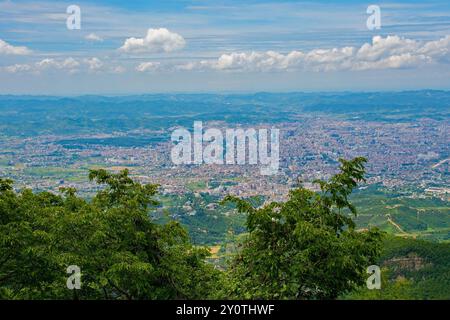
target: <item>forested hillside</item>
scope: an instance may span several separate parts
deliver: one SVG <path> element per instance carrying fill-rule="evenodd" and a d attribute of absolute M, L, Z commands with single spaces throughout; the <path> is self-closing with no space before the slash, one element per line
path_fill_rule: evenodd
<path fill-rule="evenodd" d="M 437 243 L 400 237 L 386 236 L 383 246 L 383 252 L 378 262 L 384 269 L 381 290 L 369 290 L 363 287 L 344 298 L 351 299 L 450 299 L 450 243 Z"/>

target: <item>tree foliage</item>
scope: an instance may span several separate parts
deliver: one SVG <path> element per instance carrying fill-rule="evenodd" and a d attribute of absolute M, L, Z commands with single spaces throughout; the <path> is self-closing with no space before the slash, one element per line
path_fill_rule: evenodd
<path fill-rule="evenodd" d="M 154 199 L 158 185 L 143 185 L 132 180 L 126 170 L 116 175 L 103 170 L 90 171 L 89 178 L 104 186 L 90 202 L 77 196 L 74 189 L 63 189 L 60 196 L 48 192 L 36 193 L 26 189 L 19 193 L 14 192 L 11 180 L 0 180 L 0 297 L 14 299 L 148 299 L 203 298 L 208 297 L 217 281 L 218 271 L 204 261 L 209 252 L 205 249 L 192 246 L 187 233 L 178 223 L 172 222 L 162 225 L 154 223 L 149 216 L 149 209 L 157 203 Z M 68 290 L 66 286 L 67 277 L 66 268 L 74 264 L 81 268 L 82 290 Z"/>
<path fill-rule="evenodd" d="M 283 299 L 332 299 L 364 283 L 366 267 L 375 262 L 380 252 L 381 234 L 377 229 L 357 232 L 351 216 L 357 212 L 348 199 L 351 192 L 364 177 L 364 158 L 356 158 L 350 161 L 341 160 L 340 172 L 327 181 L 318 181 L 322 192 L 314 192 L 301 187 L 291 190 L 287 202 L 272 202 L 256 209 L 251 202 L 229 196 L 223 201 L 235 203 L 239 211 L 247 213 L 246 227 L 248 231 L 240 248 L 234 255 L 226 271 L 219 271 L 210 263 L 206 262 L 209 252 L 206 248 L 193 246 L 186 230 L 174 220 L 161 225 L 152 220 L 150 213 L 155 204 L 158 186 L 153 184 L 144 185 L 133 180 L 126 170 L 116 174 L 103 170 L 91 170 L 88 178 L 102 187 L 90 201 L 77 196 L 76 189 L 62 188 L 60 194 L 46 192 L 34 193 L 30 190 L 14 191 L 12 180 L 0 179 L 0 298 L 9 299 L 206 299 L 210 298 Z M 66 268 L 72 264 L 81 268 L 81 290 L 69 290 L 66 286 L 67 277 Z"/>
<path fill-rule="evenodd" d="M 356 158 L 350 161 L 340 159 L 340 172 L 327 181 L 318 181 L 322 192 L 314 192 L 301 187 L 292 190 L 286 203 L 273 202 L 259 208 L 254 208 L 250 202 L 231 196 L 226 197 L 224 201 L 230 201 L 236 204 L 238 211 L 248 213 L 247 222 L 248 234 L 236 256 L 232 259 L 229 277 L 228 295 L 239 298 L 268 299 L 333 299 L 363 283 L 366 278 L 366 268 L 375 262 L 381 250 L 381 233 L 376 229 L 361 232 L 357 231 L 349 213 L 356 214 L 356 210 L 350 202 L 348 196 L 363 178 L 365 158 Z"/>

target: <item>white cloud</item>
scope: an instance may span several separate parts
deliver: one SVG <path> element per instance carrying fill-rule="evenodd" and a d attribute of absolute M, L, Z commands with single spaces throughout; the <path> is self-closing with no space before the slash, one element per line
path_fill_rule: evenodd
<path fill-rule="evenodd" d="M 159 62 L 143 62 L 145 63 L 141 63 L 136 67 L 136 71 L 141 72 L 155 71 L 155 70 L 159 68 L 160 64 Z"/>
<path fill-rule="evenodd" d="M 136 72 L 147 72 L 162 71 L 166 72 L 181 71 L 209 71 L 213 70 L 226 72 L 233 71 L 237 72 L 308 71 L 324 72 L 335 71 L 357 71 L 408 68 L 416 68 L 426 66 L 437 66 L 450 64 L 450 36 L 431 41 L 418 41 L 395 36 L 389 36 L 385 37 L 375 36 L 370 43 L 366 43 L 360 46 L 351 47 L 351 46 L 303 51 L 294 50 L 286 53 L 273 51 L 234 52 L 223 54 L 214 59 L 209 59 L 193 61 L 183 61 L 174 63 L 170 61 L 156 62 L 143 62 L 134 67 Z M 121 74 L 127 71 L 122 65 L 112 63 L 108 57 L 103 57 L 107 63 L 96 57 L 76 59 L 69 57 L 64 59 L 54 58 L 47 58 L 35 63 L 17 64 L 0 68 L 3 72 L 14 73 L 31 73 L 38 74 L 47 70 L 58 70 L 70 73 L 86 71 L 104 72 Z M 144 47 L 148 49 L 150 45 L 147 43 Z M 130 45 L 129 50 L 134 50 Z"/>
<path fill-rule="evenodd" d="M 120 65 L 115 65 L 107 66 L 99 59 L 95 57 L 84 59 L 81 61 L 71 58 L 61 60 L 59 59 L 47 58 L 32 64 L 16 64 L 4 67 L 0 67 L 0 71 L 8 73 L 20 74 L 21 73 L 28 73 L 36 75 L 43 74 L 44 72 L 57 71 L 63 72 L 67 74 L 74 74 L 82 72 L 106 72 L 114 74 L 122 74 L 127 71 L 125 67 Z"/>
<path fill-rule="evenodd" d="M 8 73 L 25 73 L 30 72 L 35 74 L 39 74 L 48 71 L 56 70 L 71 74 L 80 72 L 81 70 L 96 71 L 102 69 L 104 65 L 102 61 L 96 57 L 83 59 L 82 61 L 69 57 L 67 58 L 63 59 L 46 58 L 32 64 L 17 64 L 9 66 L 2 68 L 2 70 Z M 126 70 L 121 66 L 114 66 L 110 68 L 110 72 L 117 73 L 122 73 Z"/>
<path fill-rule="evenodd" d="M 85 38 L 87 40 L 91 41 L 100 42 L 104 40 L 103 38 L 99 36 L 94 33 L 92 33 L 88 34 Z"/>
<path fill-rule="evenodd" d="M 426 64 L 433 62 L 429 57 L 422 55 L 414 55 L 410 53 L 404 53 L 399 55 L 393 55 L 380 60 L 374 61 L 359 61 L 352 65 L 352 70 L 359 70 L 357 71 L 380 69 L 388 69 L 409 68 Z"/>
<path fill-rule="evenodd" d="M 327 49 L 315 49 L 307 52 L 293 51 L 285 54 L 273 51 L 259 52 L 239 52 L 224 54 L 214 60 L 205 60 L 186 63 L 177 67 L 178 70 L 210 70 L 235 71 L 253 71 L 257 72 L 272 71 L 285 71 L 303 69 L 317 71 L 358 70 L 389 69 L 418 67 L 430 64 L 445 63 L 450 63 L 450 35 L 436 41 L 420 42 L 395 36 L 384 37 L 374 36 L 371 43 L 366 43 L 359 47 L 347 47 Z"/>
<path fill-rule="evenodd" d="M 76 60 L 70 57 L 66 59 L 62 62 L 62 67 L 71 69 L 76 68 L 80 66 L 80 63 Z"/>
<path fill-rule="evenodd" d="M 80 66 L 80 62 L 71 57 L 70 57 L 63 60 L 58 60 L 51 58 L 47 58 L 40 61 L 35 64 L 35 66 L 37 70 L 55 69 L 62 69 L 71 70 L 75 69 Z"/>
<path fill-rule="evenodd" d="M 46 69 L 54 67 L 58 68 L 59 66 L 59 62 L 58 62 L 54 59 L 50 58 L 46 58 L 36 63 L 36 67 L 40 69 Z"/>
<path fill-rule="evenodd" d="M 214 63 L 213 61 L 203 60 L 202 60 L 198 62 L 189 62 L 175 66 L 175 69 L 178 70 L 183 71 L 202 70 L 207 70 L 212 68 Z"/>
<path fill-rule="evenodd" d="M 117 74 L 121 74 L 125 72 L 126 72 L 126 68 L 122 66 L 116 66 L 111 68 L 111 72 Z"/>
<path fill-rule="evenodd" d="M 84 61 L 88 66 L 90 71 L 96 71 L 102 68 L 104 64 L 103 63 L 101 60 L 95 57 L 92 58 L 84 59 Z"/>
<path fill-rule="evenodd" d="M 450 35 L 447 36 L 438 40 L 428 42 L 422 47 L 418 51 L 419 53 L 424 55 L 429 56 L 438 61 L 443 62 L 450 63 Z"/>
<path fill-rule="evenodd" d="M 14 73 L 27 72 L 32 70 L 32 68 L 30 65 L 26 64 L 17 64 L 5 67 L 4 66 L 4 70 L 8 73 Z"/>
<path fill-rule="evenodd" d="M 419 45 L 419 43 L 413 40 L 401 38 L 397 36 L 387 36 L 385 39 L 380 36 L 375 36 L 372 40 L 372 44 L 366 43 L 359 48 L 356 55 L 358 59 L 365 61 L 375 61 L 394 55 L 399 55 L 416 51 Z"/>
<path fill-rule="evenodd" d="M 172 32 L 165 28 L 161 28 L 157 29 L 148 29 L 147 34 L 145 38 L 134 38 L 134 37 L 126 39 L 122 47 L 119 48 L 120 51 L 130 53 L 149 53 L 170 52 L 182 49 L 186 43 L 185 39 L 180 35 L 176 33 Z"/>
<path fill-rule="evenodd" d="M 244 53 L 240 53 L 224 54 L 219 57 L 215 68 L 222 70 L 227 69 L 250 69 L 254 68 L 263 69 L 270 69 L 277 66 L 281 66 L 285 57 L 281 54 L 273 51 L 268 51 L 263 53 L 253 52 L 248 54 Z"/>
<path fill-rule="evenodd" d="M 31 53 L 32 51 L 26 47 L 24 46 L 14 46 L 0 39 L 0 54 L 9 55 L 26 55 Z"/>

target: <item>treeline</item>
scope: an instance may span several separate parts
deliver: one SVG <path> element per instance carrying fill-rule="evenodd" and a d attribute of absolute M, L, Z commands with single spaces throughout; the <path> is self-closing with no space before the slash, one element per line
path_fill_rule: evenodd
<path fill-rule="evenodd" d="M 153 184 L 143 185 L 131 179 L 126 171 L 115 174 L 102 170 L 90 170 L 89 179 L 105 187 L 89 201 L 77 196 L 73 188 L 63 188 L 60 195 L 47 192 L 34 193 L 27 189 L 16 192 L 10 179 L 0 179 L 0 299 L 273 299 L 335 299 L 365 284 L 367 266 L 375 263 L 380 256 L 382 245 L 382 234 L 376 229 L 357 232 L 350 213 L 356 214 L 356 210 L 348 198 L 357 183 L 364 180 L 364 158 L 356 158 L 350 161 L 340 160 L 340 172 L 327 181 L 318 181 L 322 191 L 315 192 L 299 187 L 292 190 L 286 202 L 274 202 L 255 209 L 250 202 L 228 195 L 223 201 L 233 203 L 239 211 L 247 214 L 246 224 L 247 232 L 237 251 L 230 259 L 224 272 L 207 262 L 209 250 L 192 245 L 186 230 L 174 220 L 162 225 L 153 221 L 149 213 L 158 203 L 154 200 L 159 186 Z M 67 287 L 68 279 L 72 274 L 65 272 L 70 265 L 81 269 L 81 288 L 72 290 Z"/>

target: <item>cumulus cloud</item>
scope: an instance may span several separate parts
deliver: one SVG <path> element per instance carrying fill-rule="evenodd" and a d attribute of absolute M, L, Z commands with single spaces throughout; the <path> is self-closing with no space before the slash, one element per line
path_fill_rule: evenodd
<path fill-rule="evenodd" d="M 122 47 L 119 48 L 120 51 L 128 53 L 151 53 L 170 52 L 182 49 L 186 43 L 185 39 L 180 35 L 176 33 L 172 32 L 165 28 L 161 28 L 157 29 L 148 29 L 147 34 L 144 38 L 134 38 L 134 37 L 126 39 Z"/>
<path fill-rule="evenodd" d="M 395 55 L 401 55 L 406 53 L 410 53 L 416 51 L 419 45 L 416 41 L 408 39 L 401 38 L 397 36 L 387 36 L 385 39 L 380 36 L 376 36 L 372 38 L 372 43 L 366 43 L 359 48 L 356 54 L 357 58 L 364 61 L 377 61 L 384 58 Z"/>
<path fill-rule="evenodd" d="M 104 64 L 103 63 L 101 60 L 96 57 L 91 58 L 85 59 L 84 58 L 84 62 L 88 65 L 89 70 L 94 71 L 96 71 L 102 68 Z"/>
<path fill-rule="evenodd" d="M 69 70 L 74 69 L 80 66 L 80 62 L 71 57 L 70 57 L 63 60 L 58 60 L 51 58 L 47 58 L 40 61 L 35 64 L 35 65 L 38 70 L 55 69 L 65 69 Z"/>
<path fill-rule="evenodd" d="M 6 72 L 11 73 L 27 72 L 32 70 L 32 68 L 30 65 L 26 64 L 13 64 L 15 65 L 8 66 L 4 68 Z"/>
<path fill-rule="evenodd" d="M 121 74 L 125 72 L 126 72 L 126 68 L 122 66 L 116 66 L 111 68 L 111 72 L 117 74 Z"/>
<path fill-rule="evenodd" d="M 371 43 L 366 43 L 359 47 L 347 47 L 327 49 L 316 49 L 306 52 L 294 51 L 284 54 L 276 51 L 256 52 L 239 52 L 223 54 L 214 60 L 206 60 L 191 62 L 178 66 L 177 70 L 204 70 L 243 71 L 265 71 L 296 70 L 301 69 L 317 71 L 360 70 L 387 69 L 418 67 L 431 64 L 442 63 L 450 63 L 450 35 L 436 41 L 420 42 L 395 36 L 384 37 L 374 36 Z"/>
<path fill-rule="evenodd" d="M 83 70 L 88 71 L 96 71 L 101 70 L 104 66 L 103 62 L 99 59 L 95 57 L 91 58 L 86 58 L 82 60 L 78 60 L 70 57 L 64 59 L 46 58 L 31 64 L 17 64 L 9 66 L 3 67 L 1 70 L 8 73 L 30 73 L 39 74 L 48 71 L 60 71 L 71 74 L 79 72 Z M 109 69 L 114 73 L 122 73 L 126 70 L 121 66 L 113 66 Z"/>
<path fill-rule="evenodd" d="M 450 63 L 450 35 L 447 36 L 438 40 L 434 41 L 427 42 L 424 46 L 418 49 L 418 53 L 427 56 L 431 57 L 439 62 Z"/>
<path fill-rule="evenodd" d="M 142 63 L 141 63 L 136 67 L 136 71 L 141 72 L 155 71 L 156 70 L 159 68 L 160 64 L 159 62 L 144 62 Z"/>
<path fill-rule="evenodd" d="M 333 71 L 357 71 L 408 68 L 415 68 L 425 66 L 437 66 L 450 64 L 450 36 L 431 41 L 418 41 L 395 36 L 375 36 L 370 43 L 365 43 L 360 46 L 350 46 L 304 51 L 296 50 L 285 53 L 274 51 L 233 52 L 220 55 L 214 59 L 175 62 L 168 61 L 158 62 L 143 62 L 138 64 L 134 70 L 141 73 L 159 71 L 169 72 L 178 71 L 212 71 L 234 72 L 310 71 L 324 72 Z M 112 63 L 110 59 L 105 57 L 105 62 L 96 57 L 75 59 L 70 57 L 65 59 L 51 58 L 44 59 L 38 62 L 23 64 L 17 64 L 1 68 L 2 72 L 15 73 L 40 73 L 46 70 L 58 70 L 70 73 L 79 72 L 106 72 L 120 74 L 127 71 L 123 66 Z M 172 34 L 166 29 L 150 29 L 148 33 L 139 46 L 132 44 L 127 40 L 124 45 L 125 51 L 134 52 L 144 50 L 156 50 L 169 51 L 175 48 L 175 45 L 167 45 L 171 41 L 162 40 L 172 38 L 166 34 Z"/>
<path fill-rule="evenodd" d="M 80 65 L 78 61 L 70 57 L 65 59 L 59 60 L 51 58 L 47 58 L 31 64 L 16 64 L 4 67 L 3 70 L 8 73 L 33 73 L 38 74 L 43 71 L 50 70 L 62 70 L 66 72 L 71 72 L 69 73 L 75 72 Z"/>
<path fill-rule="evenodd" d="M 26 55 L 31 53 L 32 51 L 26 47 L 24 46 L 14 46 L 0 39 L 0 54 L 9 55 Z"/>
<path fill-rule="evenodd" d="M 99 42 L 103 41 L 103 38 L 99 36 L 94 33 L 92 33 L 88 34 L 85 38 L 85 39 L 90 41 Z"/>

